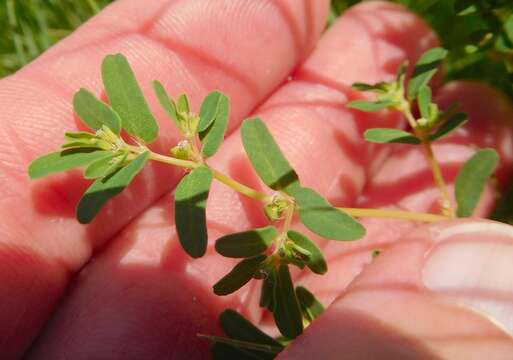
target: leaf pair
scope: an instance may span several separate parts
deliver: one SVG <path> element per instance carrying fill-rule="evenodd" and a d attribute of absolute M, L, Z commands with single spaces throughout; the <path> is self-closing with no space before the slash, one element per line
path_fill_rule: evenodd
<path fill-rule="evenodd" d="M 365 232 L 364 228 L 350 216 L 334 208 L 321 196 L 312 189 L 301 187 L 298 176 L 283 154 L 264 122 L 258 118 L 244 120 L 241 129 L 242 139 L 245 150 L 256 172 L 266 185 L 275 190 L 283 191 L 293 197 L 297 203 L 297 210 L 302 221 L 309 229 L 323 237 L 336 240 L 353 240 L 362 237 Z"/>
<path fill-rule="evenodd" d="M 186 137 L 191 138 L 198 133 L 202 143 L 202 155 L 206 158 L 213 156 L 218 150 L 224 139 L 226 131 L 228 127 L 230 107 L 229 97 L 218 91 L 213 91 L 206 96 L 201 106 L 199 120 L 198 124 L 191 112 L 189 101 L 185 95 L 181 95 L 176 102 L 170 97 L 161 83 L 154 80 L 154 89 L 161 104 L 180 130 Z"/>

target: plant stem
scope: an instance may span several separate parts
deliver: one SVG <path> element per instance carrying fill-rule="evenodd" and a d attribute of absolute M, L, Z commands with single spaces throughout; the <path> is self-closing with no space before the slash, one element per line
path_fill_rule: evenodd
<path fill-rule="evenodd" d="M 446 216 L 428 213 L 420 213 L 407 211 L 395 210 L 374 209 L 356 208 L 337 208 L 355 217 L 370 217 L 387 218 L 402 219 L 414 221 L 429 222 L 435 222 L 448 219 L 448 217 Z"/>
<path fill-rule="evenodd" d="M 430 222 L 434 222 L 446 219 L 449 217 L 434 214 L 424 213 L 418 213 L 406 211 L 374 209 L 352 208 L 338 208 L 355 217 L 375 217 L 405 219 L 415 221 Z M 210 168 L 215 179 L 228 186 L 238 192 L 256 200 L 263 202 L 270 202 L 273 196 L 258 191 L 239 182 L 215 169 Z M 202 165 L 199 163 L 187 160 L 178 159 L 173 157 L 167 156 L 150 151 L 150 159 L 156 161 L 188 169 L 193 169 Z M 283 225 L 283 233 L 286 233 L 290 228 L 292 223 L 295 206 L 296 205 L 292 204 L 287 211 Z M 144 148 L 128 145 L 131 150 L 136 153 L 140 153 L 148 149 Z"/>
<path fill-rule="evenodd" d="M 412 114 L 410 105 L 407 101 L 401 110 L 406 117 L 415 134 L 421 141 L 429 164 L 432 172 L 435 183 L 439 190 L 441 195 L 442 215 L 449 217 L 455 217 L 455 213 L 452 207 L 449 194 L 441 169 L 432 149 L 431 142 L 422 131 L 419 130 L 417 122 Z"/>
<path fill-rule="evenodd" d="M 214 174 L 214 178 L 235 190 L 247 196 L 259 201 L 266 202 L 270 201 L 272 197 L 269 195 L 258 191 L 245 185 L 222 173 L 214 169 L 210 168 Z"/>

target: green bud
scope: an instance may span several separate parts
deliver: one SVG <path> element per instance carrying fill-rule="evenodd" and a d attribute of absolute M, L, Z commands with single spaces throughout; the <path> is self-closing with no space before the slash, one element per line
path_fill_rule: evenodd
<path fill-rule="evenodd" d="M 285 212 L 289 206 L 289 201 L 281 196 L 276 194 L 269 203 L 264 206 L 264 210 L 265 214 L 270 221 L 275 221 L 283 218 Z"/>
<path fill-rule="evenodd" d="M 170 150 L 172 156 L 179 159 L 188 160 L 190 159 L 190 154 L 192 154 L 192 147 L 188 140 L 182 140 L 174 147 Z"/>

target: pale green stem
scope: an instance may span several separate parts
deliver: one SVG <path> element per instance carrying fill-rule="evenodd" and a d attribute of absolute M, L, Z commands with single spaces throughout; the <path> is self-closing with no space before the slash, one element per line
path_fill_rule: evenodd
<path fill-rule="evenodd" d="M 449 218 L 446 216 L 428 213 L 420 213 L 407 211 L 395 210 L 372 209 L 358 208 L 344 208 L 342 207 L 338 209 L 343 211 L 352 216 L 357 217 L 370 217 L 387 218 L 402 219 L 414 221 L 429 222 L 435 222 L 445 220 Z"/>

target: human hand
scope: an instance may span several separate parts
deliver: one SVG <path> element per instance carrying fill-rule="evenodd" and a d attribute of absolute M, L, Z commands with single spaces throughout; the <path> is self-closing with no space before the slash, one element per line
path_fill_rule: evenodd
<path fill-rule="evenodd" d="M 27 358 L 208 358 L 209 344 L 197 338 L 196 333 L 218 334 L 217 315 L 226 307 L 237 307 L 247 316 L 265 326 L 266 320 L 256 303 L 255 286 L 248 286 L 230 297 L 218 298 L 210 288 L 234 264 L 215 255 L 211 248 L 203 259 L 191 260 L 179 247 L 173 225 L 172 196 L 168 195 L 183 173 L 154 165 L 142 174 L 128 191 L 116 198 L 89 227 L 80 225 L 73 219 L 74 207 L 86 185 L 75 172 L 30 184 L 25 174 L 27 165 L 35 157 L 58 147 L 63 131 L 77 129 L 71 118 L 71 96 L 81 86 L 100 92 L 99 67 L 104 54 L 122 52 L 128 57 L 146 91 L 152 79 L 160 79 L 173 93 L 188 92 L 196 109 L 202 96 L 215 87 L 232 97 L 231 134 L 212 164 L 251 186 L 259 184 L 243 154 L 236 125 L 266 98 L 256 112 L 265 120 L 305 184 L 314 187 L 336 204 L 351 205 L 357 201 L 366 183 L 370 183 L 364 193 L 372 206 L 399 206 L 411 210 L 430 209 L 436 201 L 430 184 L 422 158 L 412 150 L 397 149 L 378 172 L 390 147 L 375 147 L 362 142 L 361 133 L 367 126 L 400 126 L 401 120 L 397 115 L 367 115 L 347 110 L 348 86 L 355 81 L 375 82 L 392 76 L 402 60 L 413 62 L 424 50 L 437 44 L 434 35 L 419 19 L 397 7 L 380 3 L 362 5 L 352 11 L 318 42 L 328 10 L 328 1 L 292 2 L 141 2 L 124 0 L 117 2 L 69 38 L 16 75 L 2 81 L 0 103 L 4 125 L 2 160 L 3 195 L 0 210 L 2 237 L 1 293 L 6 294 L 0 314 L 4 330 L 0 335 L 4 358 L 18 358 L 39 333 L 39 337 Z M 439 92 L 440 101 L 460 100 L 471 117 L 470 131 L 447 140 L 443 154 L 451 154 L 446 165 L 453 170 L 469 156 L 473 144 L 482 145 L 487 133 L 503 157 L 500 179 L 508 177 L 512 159 L 506 148 L 512 132 L 504 122 L 513 112 L 503 97 L 480 85 L 460 83 Z M 371 234 L 359 244 L 326 244 L 331 277 L 304 278 L 314 291 L 329 285 L 330 295 L 320 294 L 325 303 L 331 302 L 371 259 L 372 249 L 397 240 L 412 223 L 371 221 Z M 260 225 L 264 217 L 257 205 L 226 188 L 215 185 L 211 191 L 208 212 L 210 238 Z M 412 330 L 408 343 L 392 335 L 374 350 L 380 355 L 399 344 L 415 355 L 423 334 Z M 408 185 L 423 177 L 425 182 L 415 187 L 387 183 L 387 165 L 394 174 L 394 162 L 401 165 Z M 162 137 L 156 148 L 166 151 L 179 138 L 169 122 L 160 123 Z M 359 279 L 379 265 L 390 270 L 404 264 L 389 259 L 400 250 L 387 250 Z M 311 328 L 287 354 L 315 349 L 306 341 L 316 336 L 319 326 Z M 485 215 L 493 202 L 489 188 L 478 214 Z M 375 333 L 359 334 L 359 343 L 375 341 Z M 165 119 L 150 92 L 146 92 L 159 119 Z M 413 311 L 405 316 L 401 313 L 391 320 L 394 325 L 411 318 Z M 431 288 L 419 296 L 433 297 L 439 288 Z M 293 70 L 312 50 L 315 43 L 317 47 L 300 68 Z M 478 318 L 486 332 L 492 326 L 488 321 Z M 459 315 L 456 310 L 448 310 L 444 319 Z M 333 318 L 330 309 L 318 324 Z M 407 157 L 417 167 L 404 165 Z M 280 85 L 289 73 L 293 79 Z M 372 295 L 379 302 L 383 294 Z M 397 328 L 385 328 L 393 335 Z M 341 251 L 350 255 L 336 258 Z M 71 277 L 85 266 L 78 276 Z"/>

